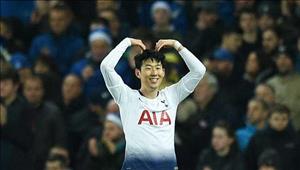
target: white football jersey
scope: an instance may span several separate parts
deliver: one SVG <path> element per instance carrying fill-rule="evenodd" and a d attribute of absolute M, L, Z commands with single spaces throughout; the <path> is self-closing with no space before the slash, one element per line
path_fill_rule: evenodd
<path fill-rule="evenodd" d="M 113 69 L 128 46 L 130 46 L 130 40 L 126 38 L 114 49 L 110 53 L 103 61 L 101 65 L 101 71 L 104 77 L 107 86 L 114 99 L 119 106 L 122 123 L 126 141 L 125 158 L 122 169 L 127 170 L 173 170 L 177 168 L 174 144 L 174 138 L 176 111 L 178 104 L 192 92 L 205 73 L 205 68 L 201 62 L 191 53 L 185 48 L 179 52 L 183 58 L 190 70 L 190 72 L 186 75 L 177 83 L 163 89 L 159 92 L 157 97 L 153 99 L 146 98 L 137 90 L 133 90 L 127 86 Z"/>

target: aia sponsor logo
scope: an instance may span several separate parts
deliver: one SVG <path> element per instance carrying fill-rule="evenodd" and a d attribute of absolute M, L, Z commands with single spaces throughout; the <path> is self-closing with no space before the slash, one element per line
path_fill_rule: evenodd
<path fill-rule="evenodd" d="M 166 111 L 162 111 L 161 113 L 159 112 L 153 112 L 151 113 L 147 110 L 143 110 L 143 112 L 141 114 L 140 118 L 138 122 L 139 125 L 147 122 L 148 124 L 153 125 L 162 125 L 167 124 L 171 125 L 171 121 L 170 117 Z"/>

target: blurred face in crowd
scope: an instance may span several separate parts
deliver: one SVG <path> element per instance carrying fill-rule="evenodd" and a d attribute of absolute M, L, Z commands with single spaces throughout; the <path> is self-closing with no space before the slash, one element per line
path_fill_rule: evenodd
<path fill-rule="evenodd" d="M 231 61 L 225 60 L 217 60 L 215 61 L 214 62 L 215 67 L 214 69 L 219 75 L 230 76 L 232 72 L 233 67 L 233 63 Z"/>
<path fill-rule="evenodd" d="M 273 28 L 275 24 L 274 18 L 268 15 L 264 15 L 260 16 L 260 17 L 258 21 L 258 24 L 261 31 L 264 31 L 270 28 Z"/>
<path fill-rule="evenodd" d="M 269 53 L 276 49 L 279 43 L 279 38 L 274 31 L 270 30 L 266 30 L 265 32 L 264 30 L 262 37 L 263 35 L 263 43 L 262 41 L 264 51 L 268 53 Z"/>
<path fill-rule="evenodd" d="M 230 52 L 235 53 L 236 53 L 242 44 L 242 39 L 240 34 L 236 33 L 229 33 L 231 34 L 224 35 L 223 39 L 226 47 Z"/>
<path fill-rule="evenodd" d="M 289 73 L 293 70 L 293 64 L 291 59 L 289 58 L 291 57 L 285 56 L 288 54 L 280 54 L 276 60 L 276 65 L 278 70 L 280 74 L 285 75 Z"/>
<path fill-rule="evenodd" d="M 263 84 L 261 84 L 257 86 L 255 90 L 255 95 L 256 97 L 261 99 L 265 101 L 265 102 L 269 104 L 273 104 L 275 101 L 275 95 L 271 88 L 270 87 Z"/>
<path fill-rule="evenodd" d="M 66 158 L 68 164 L 70 160 L 69 155 L 69 154 L 68 150 L 62 147 L 54 147 L 52 148 L 51 149 L 49 155 L 53 155 L 51 156 L 56 155 L 60 155 L 64 157 L 65 158 Z"/>
<path fill-rule="evenodd" d="M 50 25 L 51 29 L 55 34 L 59 35 L 66 31 L 68 27 L 69 26 L 71 21 L 71 17 L 70 12 L 62 10 L 56 10 L 54 9 L 50 11 Z"/>
<path fill-rule="evenodd" d="M 157 90 L 160 86 L 162 82 L 165 75 L 165 70 L 162 65 L 161 62 L 159 62 L 153 59 L 148 59 L 144 61 L 141 67 L 141 69 L 136 69 L 136 75 L 141 81 L 142 88 L 153 90 Z"/>
<path fill-rule="evenodd" d="M 105 41 L 101 39 L 97 39 L 97 40 L 92 41 L 90 44 L 91 51 L 93 60 L 96 62 L 100 62 L 108 53 L 110 50 L 110 45 Z"/>
<path fill-rule="evenodd" d="M 256 52 L 252 52 L 250 53 L 249 53 L 246 63 L 245 68 L 246 66 L 245 71 L 245 72 L 252 76 L 256 76 L 258 73 L 260 69 L 258 60 L 258 56 L 257 56 Z"/>
<path fill-rule="evenodd" d="M 210 85 L 209 84 L 207 78 L 205 78 L 201 80 L 195 89 L 194 93 L 193 94 L 193 98 L 196 102 L 197 103 L 199 104 L 206 103 L 206 101 L 211 100 L 211 99 L 214 95 L 216 92 L 216 90 Z"/>
<path fill-rule="evenodd" d="M 113 10 L 105 10 L 100 13 L 100 17 L 104 18 L 109 21 L 109 25 L 110 29 L 112 32 L 113 33 L 114 33 L 118 31 L 120 27 L 120 23 L 118 18 L 116 14 Z"/>
<path fill-rule="evenodd" d="M 250 100 L 249 104 L 248 102 L 247 119 L 249 122 L 250 123 L 256 125 L 254 124 L 260 123 L 260 122 L 265 120 L 267 116 L 267 111 L 265 110 L 264 109 L 262 105 L 259 101 L 254 100 Z"/>
<path fill-rule="evenodd" d="M 77 98 L 81 95 L 82 88 L 81 84 L 81 80 L 76 76 L 74 75 L 70 75 L 66 76 L 63 82 L 62 89 L 63 97 L 65 102 L 69 102 Z"/>
<path fill-rule="evenodd" d="M 255 15 L 252 13 L 242 13 L 240 17 L 240 25 L 241 29 L 245 32 L 250 32 L 255 31 L 257 26 L 256 19 Z"/>
<path fill-rule="evenodd" d="M 114 123 L 110 121 L 105 121 L 103 136 L 103 138 L 104 138 L 108 139 L 112 141 L 116 141 L 122 137 L 122 129 L 119 127 Z"/>
<path fill-rule="evenodd" d="M 116 9 L 117 7 L 117 2 L 114 0 L 97 0 L 96 3 L 96 8 L 98 12 L 99 12 L 106 9 Z"/>
<path fill-rule="evenodd" d="M 263 165 L 259 167 L 259 170 L 277 170 L 275 167 L 266 165 Z"/>
<path fill-rule="evenodd" d="M 204 29 L 208 27 L 210 27 L 214 25 L 218 18 L 217 14 L 214 12 L 210 12 L 203 10 L 204 11 L 200 11 L 198 14 L 196 25 L 199 30 Z"/>
<path fill-rule="evenodd" d="M 282 131 L 286 129 L 288 125 L 289 119 L 289 117 L 287 113 L 278 113 L 274 112 L 276 113 L 272 113 L 269 119 L 269 123 L 271 128 L 277 131 Z"/>
<path fill-rule="evenodd" d="M 225 129 L 219 127 L 215 127 L 213 130 L 212 139 L 212 145 L 213 149 L 217 152 L 222 152 L 224 150 L 228 149 L 230 147 L 234 140 L 233 138 L 229 137 Z"/>
<path fill-rule="evenodd" d="M 47 161 L 46 166 L 46 170 L 65 170 L 60 161 Z"/>
<path fill-rule="evenodd" d="M 160 9 L 156 9 L 153 14 L 153 17 L 155 25 L 162 26 L 170 25 L 169 24 L 170 18 L 170 13 L 169 11 L 165 9 L 162 9 L 158 8 Z"/>
<path fill-rule="evenodd" d="M 12 37 L 12 33 L 11 30 L 7 24 L 8 23 L 4 23 L 6 22 L 0 20 L 0 36 L 6 39 L 10 39 Z"/>
<path fill-rule="evenodd" d="M 42 74 L 48 73 L 50 70 L 49 66 L 45 63 L 40 61 L 36 61 L 38 62 L 34 65 L 34 69 L 33 67 L 35 73 Z"/>
<path fill-rule="evenodd" d="M 2 79 L 4 80 L 0 80 L 0 94 L 1 98 L 2 98 L 6 99 L 11 97 L 15 95 L 16 95 L 18 87 L 18 84 L 14 84 L 14 82 L 12 80 L 8 79 Z"/>
<path fill-rule="evenodd" d="M 35 78 L 29 78 L 28 80 L 27 78 L 24 84 L 24 87 L 23 92 L 25 97 L 29 103 L 35 105 L 40 104 L 43 98 L 44 94 L 44 90 L 42 80 Z"/>

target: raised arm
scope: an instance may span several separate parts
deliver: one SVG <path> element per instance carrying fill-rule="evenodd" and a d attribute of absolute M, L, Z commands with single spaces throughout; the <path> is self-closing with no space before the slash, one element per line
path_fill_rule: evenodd
<path fill-rule="evenodd" d="M 204 75 L 206 70 L 205 66 L 201 63 L 201 61 L 196 58 L 188 49 L 183 46 L 176 40 L 166 39 L 168 40 L 159 40 L 156 44 L 156 50 L 159 50 L 158 51 L 162 48 L 166 46 L 175 48 L 179 53 L 183 59 L 189 70 L 189 72 L 177 83 L 170 87 L 172 89 L 170 90 L 175 90 L 178 99 L 178 103 L 181 101 L 191 93 L 192 93 L 197 85 Z"/>
<path fill-rule="evenodd" d="M 124 85 L 124 83 L 122 79 L 117 73 L 114 69 L 123 54 L 129 46 L 133 45 L 137 45 L 141 47 L 143 49 L 145 49 L 145 47 L 141 40 L 139 40 L 131 38 L 126 38 L 120 42 L 103 60 L 101 63 L 100 68 L 102 74 L 104 78 L 105 83 L 108 89 L 118 104 L 119 99 L 120 101 L 120 96 L 122 92 L 122 89 Z"/>

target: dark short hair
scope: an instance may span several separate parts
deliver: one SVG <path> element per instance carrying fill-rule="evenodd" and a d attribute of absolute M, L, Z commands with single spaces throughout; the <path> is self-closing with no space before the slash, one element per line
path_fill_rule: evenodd
<path fill-rule="evenodd" d="M 264 111 L 268 111 L 269 110 L 269 106 L 267 102 L 262 99 L 255 97 L 253 98 L 249 101 L 254 101 L 260 103 L 261 106 Z"/>
<path fill-rule="evenodd" d="M 15 84 L 18 84 L 19 82 L 19 77 L 18 73 L 14 70 L 13 69 L 10 69 L 6 70 L 1 70 L 0 75 L 0 81 L 5 80 L 13 80 L 11 81 Z"/>
<path fill-rule="evenodd" d="M 135 65 L 137 69 L 141 69 L 141 65 L 142 67 L 143 62 L 149 59 L 154 60 L 158 62 L 162 62 L 161 63 L 164 69 L 165 65 L 165 57 L 162 53 L 147 49 L 148 50 L 144 50 L 141 54 L 139 54 L 134 57 L 135 63 Z"/>
<path fill-rule="evenodd" d="M 271 116 L 271 115 L 276 113 L 279 114 L 284 114 L 288 115 L 289 118 L 290 116 L 290 109 L 285 105 L 277 103 L 278 104 L 273 105 L 270 111 L 270 118 Z"/>
<path fill-rule="evenodd" d="M 233 129 L 228 122 L 221 120 L 217 122 L 216 123 L 214 126 L 214 128 L 220 128 L 225 130 L 227 134 L 230 138 L 235 138 L 235 133 Z"/>

